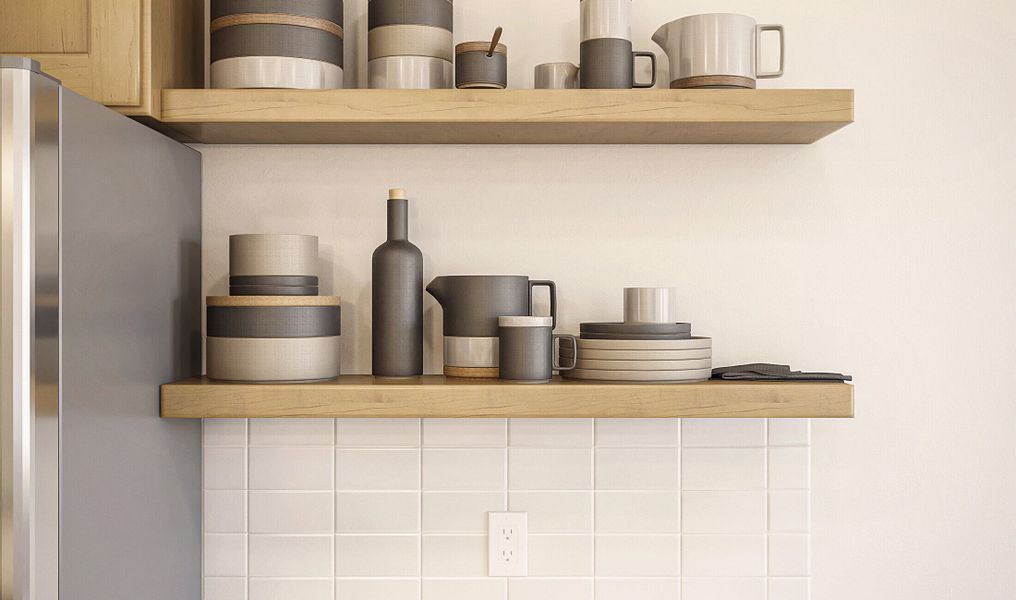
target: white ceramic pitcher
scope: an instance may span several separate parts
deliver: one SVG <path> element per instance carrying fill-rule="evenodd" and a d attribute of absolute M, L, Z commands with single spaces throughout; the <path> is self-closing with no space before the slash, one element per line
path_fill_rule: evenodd
<path fill-rule="evenodd" d="M 651 38 L 667 53 L 670 64 L 670 88 L 696 88 L 707 87 L 730 88 L 756 88 L 756 79 L 775 78 L 783 75 L 784 61 L 784 29 L 782 25 L 759 25 L 750 16 L 722 13 L 689 16 L 673 21 L 661 27 Z M 778 71 L 762 71 L 759 50 L 762 32 L 773 31 L 779 34 L 780 53 Z"/>

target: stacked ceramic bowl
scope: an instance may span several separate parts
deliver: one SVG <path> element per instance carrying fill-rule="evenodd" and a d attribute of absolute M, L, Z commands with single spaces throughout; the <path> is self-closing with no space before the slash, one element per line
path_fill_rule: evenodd
<path fill-rule="evenodd" d="M 339 375 L 340 355 L 341 313 L 339 297 L 318 295 L 317 273 L 318 241 L 315 236 L 255 234 L 230 236 L 230 296 L 207 297 L 206 352 L 208 377 L 216 380 L 267 382 L 331 379 Z"/>
<path fill-rule="evenodd" d="M 343 87 L 343 0 L 211 0 L 211 87 L 216 88 L 270 88 L 323 89 Z"/>
<path fill-rule="evenodd" d="M 454 82 L 453 61 L 453 8 L 451 0 L 368 0 L 368 75 L 370 88 L 387 89 L 452 89 Z"/>
<path fill-rule="evenodd" d="M 576 365 L 574 370 L 562 372 L 563 376 L 570 379 L 597 381 L 673 383 L 703 381 L 711 378 L 712 358 L 712 342 L 710 338 L 692 336 L 690 323 L 675 322 L 674 290 L 670 288 L 626 288 L 624 302 L 625 321 L 618 322 L 581 323 L 580 337 L 577 341 L 577 357 L 571 348 L 562 345 L 560 352 L 562 364 L 570 364 L 574 358 Z"/>

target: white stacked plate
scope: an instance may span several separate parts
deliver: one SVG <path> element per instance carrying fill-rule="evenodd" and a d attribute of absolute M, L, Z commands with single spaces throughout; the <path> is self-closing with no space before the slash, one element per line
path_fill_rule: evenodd
<path fill-rule="evenodd" d="M 563 346 L 560 351 L 561 362 L 566 365 L 576 358 L 576 369 L 562 372 L 567 379 L 580 380 L 618 382 L 649 382 L 672 383 L 706 381 L 711 377 L 712 367 L 711 353 L 712 339 L 705 337 L 693 337 L 688 339 L 666 340 L 577 339 L 578 357 L 573 356 L 571 348 Z"/>

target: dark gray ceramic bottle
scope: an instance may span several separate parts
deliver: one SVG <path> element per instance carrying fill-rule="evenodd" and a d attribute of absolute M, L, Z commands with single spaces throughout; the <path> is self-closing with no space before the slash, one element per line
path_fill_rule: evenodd
<path fill-rule="evenodd" d="M 372 373 L 378 377 L 415 377 L 423 374 L 423 260 L 421 251 L 408 240 L 408 204 L 404 190 L 394 189 L 389 192 L 387 207 L 388 240 L 375 250 L 372 261 Z"/>

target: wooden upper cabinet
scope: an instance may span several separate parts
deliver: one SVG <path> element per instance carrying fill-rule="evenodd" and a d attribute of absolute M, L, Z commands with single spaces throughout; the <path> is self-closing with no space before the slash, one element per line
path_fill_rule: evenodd
<path fill-rule="evenodd" d="M 203 23 L 204 9 L 202 0 L 0 0 L 0 54 L 24 55 L 39 61 L 43 70 L 60 80 L 68 88 L 129 115 L 160 118 L 162 88 L 203 87 Z"/>

